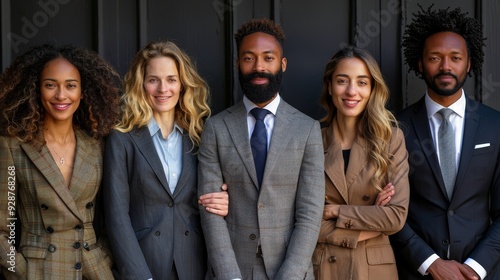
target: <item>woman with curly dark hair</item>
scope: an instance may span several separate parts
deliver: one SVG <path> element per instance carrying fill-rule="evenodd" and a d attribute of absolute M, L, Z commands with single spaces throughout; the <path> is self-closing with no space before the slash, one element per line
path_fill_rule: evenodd
<path fill-rule="evenodd" d="M 102 139 L 117 121 L 120 78 L 112 66 L 92 51 L 70 46 L 58 48 L 48 45 L 33 48 L 16 59 L 13 63 L 0 77 L 0 168 L 2 175 L 0 186 L 0 262 L 6 279 L 113 279 L 109 250 L 92 224 L 100 214 L 95 200 L 101 184 L 102 170 Z"/>

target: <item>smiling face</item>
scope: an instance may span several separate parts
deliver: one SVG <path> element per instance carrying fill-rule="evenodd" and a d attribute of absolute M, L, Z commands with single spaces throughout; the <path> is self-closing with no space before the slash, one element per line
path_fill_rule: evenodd
<path fill-rule="evenodd" d="M 244 37 L 239 48 L 238 59 L 237 64 L 239 72 L 240 83 L 244 93 L 252 102 L 261 107 L 272 101 L 280 89 L 282 74 L 286 69 L 286 58 L 283 57 L 281 46 L 274 36 L 261 32 L 255 32 Z"/>
<path fill-rule="evenodd" d="M 182 87 L 176 63 L 171 57 L 158 57 L 150 60 L 147 65 L 145 72 L 144 83 L 144 88 L 149 98 L 149 102 L 155 117 L 166 114 L 173 118 L 175 113 L 175 107 L 179 100 L 180 92 Z"/>
<path fill-rule="evenodd" d="M 361 59 L 352 57 L 354 58 L 345 58 L 339 61 L 332 75 L 329 86 L 329 90 L 333 103 L 337 110 L 337 116 L 342 117 L 352 117 L 357 118 L 366 108 L 372 89 L 372 78 L 367 66 Z"/>
<path fill-rule="evenodd" d="M 452 32 L 440 32 L 430 36 L 425 41 L 422 58 L 419 64 L 424 79 L 428 87 L 429 96 L 435 100 L 439 100 L 451 96 L 453 100 L 457 100 L 461 95 L 461 90 L 466 80 L 468 71 L 470 70 L 470 60 L 468 55 L 466 42 L 462 36 Z"/>
<path fill-rule="evenodd" d="M 82 97 L 80 73 L 76 67 L 64 58 L 57 58 L 47 62 L 40 75 L 40 83 L 41 103 L 45 110 L 44 122 L 49 122 L 72 121 L 72 118 L 75 112 L 78 108 Z"/>

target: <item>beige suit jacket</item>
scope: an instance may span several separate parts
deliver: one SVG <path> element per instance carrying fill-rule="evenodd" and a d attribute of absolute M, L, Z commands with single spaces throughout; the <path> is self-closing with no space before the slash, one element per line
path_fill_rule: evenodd
<path fill-rule="evenodd" d="M 27 143 L 20 144 L 16 139 L 0 136 L 0 170 L 1 174 L 0 187 L 0 261 L 4 275 L 9 279 L 113 279 L 110 266 L 112 262 L 107 247 L 97 240 L 93 225 L 95 215 L 96 197 L 101 184 L 102 166 L 102 148 L 101 142 L 93 140 L 82 131 L 75 130 L 77 142 L 76 152 L 71 181 L 68 188 L 46 145 L 38 146 Z M 15 243 L 10 237 L 14 234 L 17 239 Z M 15 223 L 15 230 L 7 226 Z M 12 250 L 11 246 L 16 246 L 17 250 Z"/>
<path fill-rule="evenodd" d="M 394 256 L 389 242 L 388 235 L 393 234 L 403 227 L 407 214 L 409 199 L 409 191 L 407 154 L 403 134 L 399 128 L 394 128 L 388 152 L 393 155 L 395 170 L 387 175 L 387 179 L 382 188 L 389 182 L 393 183 L 395 187 L 395 193 L 390 202 L 385 206 L 374 206 L 378 192 L 369 182 L 375 171 L 374 166 L 368 164 L 367 155 L 367 142 L 360 137 L 356 138 L 351 150 L 347 171 L 344 174 L 344 163 L 340 140 L 335 136 L 339 134 L 334 126 L 322 129 L 325 156 L 326 204 L 341 204 L 339 219 L 323 220 L 318 243 L 313 256 L 316 279 L 397 279 L 397 274 Z M 360 231 L 377 231 L 382 232 L 380 236 L 364 241 L 358 242 Z"/>

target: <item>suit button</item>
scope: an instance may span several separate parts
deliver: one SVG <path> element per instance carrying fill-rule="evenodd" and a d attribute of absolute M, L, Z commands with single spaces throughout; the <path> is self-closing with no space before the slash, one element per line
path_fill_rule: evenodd
<path fill-rule="evenodd" d="M 94 205 L 93 202 L 90 202 L 86 204 L 86 208 L 89 209 L 93 208 Z"/>
<path fill-rule="evenodd" d="M 254 234 L 252 234 L 248 237 L 252 240 L 255 240 L 256 239 L 256 235 Z"/>
<path fill-rule="evenodd" d="M 54 245 L 50 244 L 48 248 L 48 251 L 52 253 L 56 251 L 56 247 Z"/>
<path fill-rule="evenodd" d="M 89 246 L 87 242 L 83 242 L 83 248 L 87 250 L 88 251 L 89 250 Z"/>
<path fill-rule="evenodd" d="M 187 237 L 189 235 L 189 231 L 186 231 L 185 234 Z"/>
<path fill-rule="evenodd" d="M 328 259 L 329 262 L 331 263 L 335 263 L 336 261 L 336 257 L 334 256 L 330 256 Z"/>
<path fill-rule="evenodd" d="M 48 227 L 47 228 L 47 232 L 49 233 L 53 233 L 54 231 L 54 229 L 50 226 Z"/>
<path fill-rule="evenodd" d="M 42 204 L 41 207 L 43 210 L 48 210 L 48 206 L 44 204 Z"/>
<path fill-rule="evenodd" d="M 446 246 L 450 245 L 449 244 L 449 240 L 446 239 L 442 241 L 442 244 Z"/>
<path fill-rule="evenodd" d="M 454 211 L 452 210 L 450 210 L 449 209 L 448 214 L 450 217 L 454 215 Z"/>
<path fill-rule="evenodd" d="M 74 268 L 78 270 L 82 268 L 82 267 L 81 263 L 76 263 L 74 267 Z"/>
<path fill-rule="evenodd" d="M 156 231 L 155 234 L 156 236 L 160 236 L 161 232 L 160 234 L 160 231 Z"/>
<path fill-rule="evenodd" d="M 73 245 L 73 246 L 75 249 L 79 249 L 81 247 L 81 243 L 79 242 L 75 242 Z"/>
<path fill-rule="evenodd" d="M 370 195 L 367 194 L 365 195 L 361 198 L 365 201 L 369 201 L 370 199 Z"/>
<path fill-rule="evenodd" d="M 173 202 L 169 202 L 168 205 L 169 207 L 173 207 L 174 203 Z"/>
<path fill-rule="evenodd" d="M 265 204 L 260 203 L 259 202 L 258 207 L 259 210 L 264 209 L 266 208 Z"/>
<path fill-rule="evenodd" d="M 75 230 L 80 231 L 83 229 L 83 226 L 79 224 L 80 225 L 76 225 L 75 228 Z"/>

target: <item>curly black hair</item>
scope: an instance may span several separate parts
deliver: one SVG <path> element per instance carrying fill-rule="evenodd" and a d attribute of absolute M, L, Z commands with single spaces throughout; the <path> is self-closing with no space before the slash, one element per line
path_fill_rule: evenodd
<path fill-rule="evenodd" d="M 96 53 L 90 50 L 69 45 L 58 48 L 51 45 L 40 45 L 32 48 L 22 55 L 18 56 L 10 66 L 0 76 L 0 134 L 15 137 L 23 142 L 30 142 L 36 140 L 43 142 L 43 135 L 42 131 L 45 111 L 41 102 L 40 89 L 40 76 L 44 67 L 48 62 L 61 57 L 67 60 L 77 68 L 81 76 L 82 99 L 73 117 L 73 124 L 86 132 L 95 139 L 100 139 L 108 134 L 111 129 L 117 122 L 119 114 L 119 100 L 121 88 L 121 80 L 119 75 L 111 65 Z"/>
<path fill-rule="evenodd" d="M 476 76 L 480 75 L 481 68 L 484 57 L 483 46 L 485 46 L 482 28 L 482 24 L 477 20 L 466 15 L 469 13 L 462 13 L 460 7 L 452 10 L 448 7 L 447 9 L 432 10 L 433 4 L 426 10 L 419 4 L 420 9 L 417 13 L 413 13 L 414 18 L 412 23 L 407 26 L 403 36 L 402 44 L 404 51 L 406 64 L 409 66 L 408 72 L 413 71 L 420 77 L 422 77 L 418 64 L 422 56 L 425 41 L 430 36 L 436 33 L 449 31 L 460 35 L 465 39 L 469 56 L 472 62 L 470 67 Z"/>
<path fill-rule="evenodd" d="M 274 36 L 279 43 L 282 49 L 285 38 L 285 34 L 281 26 L 273 21 L 269 19 L 264 18 L 262 19 L 253 19 L 243 24 L 239 29 L 234 36 L 236 43 L 238 52 L 242 41 L 245 36 L 258 32 L 262 32 Z"/>

